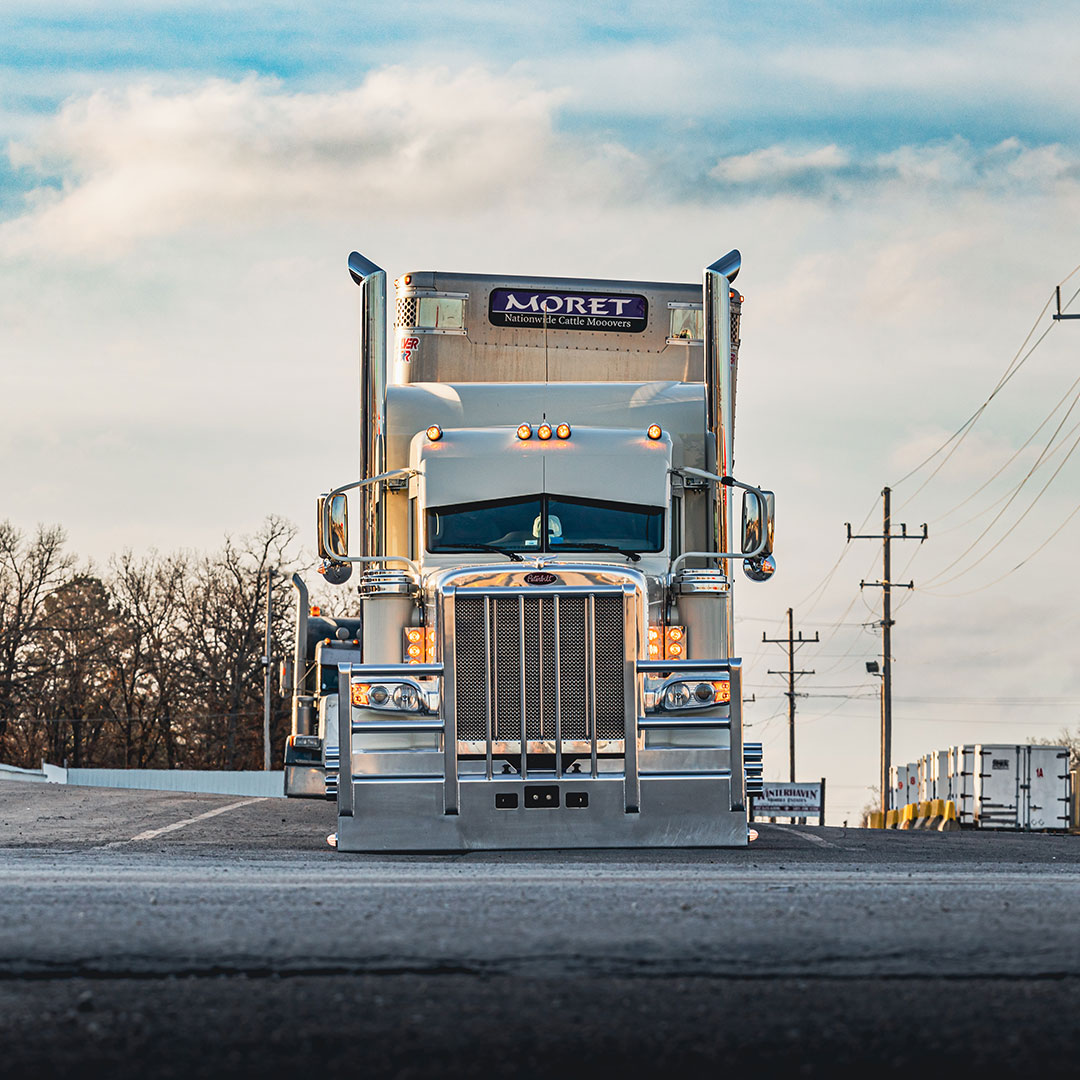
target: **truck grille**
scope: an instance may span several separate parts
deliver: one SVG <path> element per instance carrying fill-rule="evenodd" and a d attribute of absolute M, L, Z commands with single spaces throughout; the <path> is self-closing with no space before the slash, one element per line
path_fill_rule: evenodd
<path fill-rule="evenodd" d="M 622 593 L 499 595 L 457 593 L 455 602 L 457 732 L 460 740 L 485 741 L 490 710 L 493 742 L 521 740 L 523 721 L 527 740 L 553 740 L 556 736 L 556 701 L 558 696 L 560 741 L 592 740 L 594 722 L 597 740 L 624 738 L 624 671 L 625 653 Z"/>

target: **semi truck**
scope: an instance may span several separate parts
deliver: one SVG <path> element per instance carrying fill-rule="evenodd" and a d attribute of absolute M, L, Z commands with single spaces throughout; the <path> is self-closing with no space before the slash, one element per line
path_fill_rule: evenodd
<path fill-rule="evenodd" d="M 735 404 L 743 297 L 732 287 L 742 259 L 732 250 L 691 283 L 409 272 L 396 279 L 393 350 L 387 355 L 386 271 L 356 251 L 349 256 L 348 271 L 360 291 L 359 477 L 325 492 L 316 502 L 320 572 L 328 583 L 357 585 L 356 611 L 332 619 L 313 606 L 300 576 L 291 729 L 285 755 L 287 795 L 336 799 L 339 852 L 662 846 L 745 846 L 749 840 L 747 801 L 762 785 L 762 747 L 743 741 L 741 664 L 733 645 L 733 567 L 762 582 L 774 572 L 774 493 L 734 477 Z"/>

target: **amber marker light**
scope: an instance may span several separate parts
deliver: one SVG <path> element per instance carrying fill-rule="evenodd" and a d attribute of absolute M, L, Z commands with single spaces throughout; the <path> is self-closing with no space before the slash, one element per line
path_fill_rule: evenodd
<path fill-rule="evenodd" d="M 660 426 L 653 424 L 647 430 L 647 435 L 650 440 L 659 440 L 663 433 Z"/>
<path fill-rule="evenodd" d="M 312 605 L 309 610 L 309 615 L 312 617 L 319 617 L 321 614 L 321 608 L 316 605 Z"/>
<path fill-rule="evenodd" d="M 685 655 L 685 629 L 681 626 L 671 626 L 666 628 L 664 637 L 665 651 L 665 659 L 682 659 Z"/>
<path fill-rule="evenodd" d="M 418 664 L 423 662 L 425 651 L 425 635 L 424 628 L 416 627 L 408 627 L 403 630 L 404 639 L 403 648 L 403 661 L 408 664 Z"/>
<path fill-rule="evenodd" d="M 441 440 L 443 433 L 441 427 L 437 425 L 430 425 L 426 433 L 430 441 L 434 442 Z"/>
<path fill-rule="evenodd" d="M 521 440 L 529 440 L 532 436 L 532 430 L 530 425 L 522 423 L 517 430 L 517 437 Z"/>
<path fill-rule="evenodd" d="M 549 440 L 552 435 L 552 429 L 549 424 L 544 423 L 539 426 L 537 430 L 537 435 L 540 440 L 545 441 Z"/>
<path fill-rule="evenodd" d="M 570 439 L 571 431 L 570 425 L 563 423 L 556 428 L 556 435 L 558 439 L 563 440 Z"/>
<path fill-rule="evenodd" d="M 357 683 L 353 683 L 351 687 L 351 703 L 355 706 L 369 706 L 369 700 L 370 684 Z"/>

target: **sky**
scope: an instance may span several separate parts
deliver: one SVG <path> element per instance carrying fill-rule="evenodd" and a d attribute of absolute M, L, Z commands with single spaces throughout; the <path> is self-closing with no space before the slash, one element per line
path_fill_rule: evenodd
<path fill-rule="evenodd" d="M 1080 725 L 1078 580 L 1070 557 L 1080 538 L 1073 380 L 1080 376 L 1080 323 L 1053 322 L 1043 307 L 1060 282 L 1066 305 L 1080 278 L 1080 124 L 1079 12 L 1066 3 L 628 2 L 291 3 L 3 0 L 0 16 L 0 516 L 29 531 L 38 521 L 63 523 L 74 551 L 104 567 L 114 551 L 217 546 L 225 534 L 252 533 L 271 512 L 296 521 L 309 545 L 314 494 L 351 477 L 356 457 L 356 296 L 344 260 L 356 248 L 395 275 L 413 269 L 699 281 L 702 268 L 733 247 L 742 251 L 743 334 L 735 473 L 777 492 L 777 575 L 767 584 L 737 586 L 738 649 L 747 662 L 749 738 L 764 741 L 766 778 L 787 778 L 787 718 L 777 638 L 792 606 L 797 629 L 822 641 L 801 649 L 796 755 L 799 779 L 829 778 L 830 823 L 856 819 L 878 772 L 878 683 L 864 668 L 879 652 L 880 589 L 880 543 L 845 540 L 845 521 L 858 533 L 881 533 L 881 488 L 893 485 L 894 523 L 928 524 L 930 540 L 893 545 L 894 580 L 915 581 L 894 600 L 894 761 L 960 742 L 1022 742 Z"/>

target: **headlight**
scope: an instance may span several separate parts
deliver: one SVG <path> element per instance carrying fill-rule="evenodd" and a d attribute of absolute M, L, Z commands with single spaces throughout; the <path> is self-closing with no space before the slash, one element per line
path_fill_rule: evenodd
<path fill-rule="evenodd" d="M 664 692 L 663 701 L 664 708 L 675 710 L 685 708 L 690 703 L 691 697 L 690 687 L 685 683 L 679 683 L 670 684 Z"/>
<path fill-rule="evenodd" d="M 413 712 L 419 708 L 420 702 L 419 695 L 416 689 L 408 684 L 400 684 L 394 690 L 392 699 L 394 707 L 403 711 Z"/>
<path fill-rule="evenodd" d="M 354 682 L 351 689 L 351 699 L 354 706 L 390 712 L 425 712 L 437 714 L 439 709 L 439 692 L 435 683 L 403 682 L 368 683 Z"/>
<path fill-rule="evenodd" d="M 712 707 L 729 703 L 731 699 L 730 681 L 726 679 L 708 681 L 688 680 L 674 680 L 653 688 L 646 685 L 646 710 L 651 711 L 658 709 L 666 711 L 684 711 Z"/>

